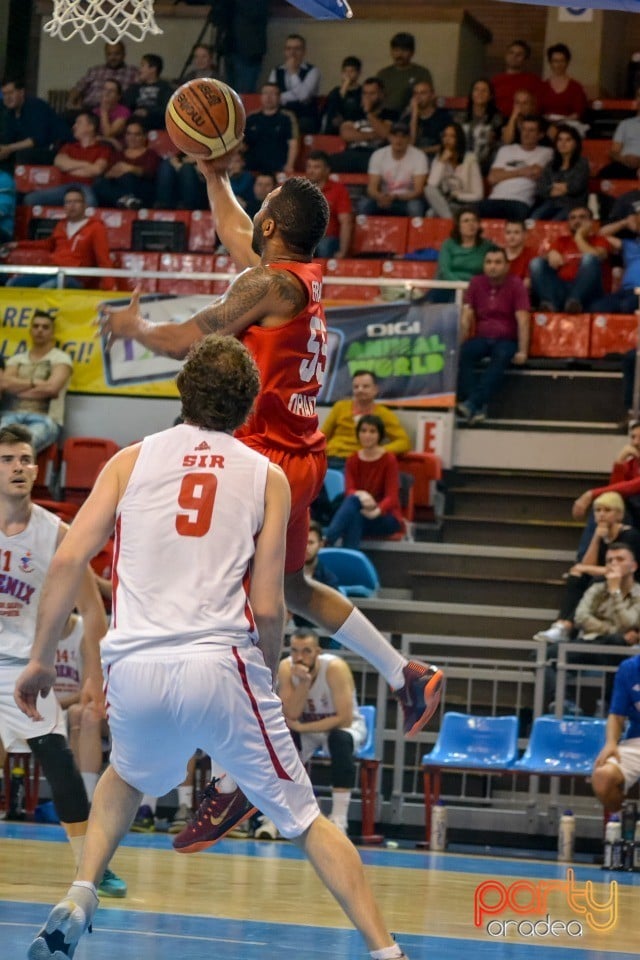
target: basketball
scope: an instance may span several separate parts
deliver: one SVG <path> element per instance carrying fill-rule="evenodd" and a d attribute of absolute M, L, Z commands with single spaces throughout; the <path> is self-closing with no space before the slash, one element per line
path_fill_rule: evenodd
<path fill-rule="evenodd" d="M 238 94 L 226 84 L 216 79 L 202 78 L 189 81 L 178 88 L 171 97 L 167 106 L 165 116 L 166 129 L 175 146 L 183 153 L 199 159 L 216 159 L 235 149 L 240 143 L 244 133 L 246 117 L 244 107 Z"/>

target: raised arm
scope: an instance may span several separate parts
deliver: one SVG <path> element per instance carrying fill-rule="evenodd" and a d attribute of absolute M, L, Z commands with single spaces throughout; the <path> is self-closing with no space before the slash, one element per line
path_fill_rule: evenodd
<path fill-rule="evenodd" d="M 260 260 L 259 255 L 252 250 L 253 223 L 239 203 L 232 190 L 228 174 L 229 155 L 217 160 L 199 160 L 196 165 L 206 179 L 208 196 L 212 212 L 215 218 L 216 232 L 238 268 L 242 269 L 257 265 Z"/>

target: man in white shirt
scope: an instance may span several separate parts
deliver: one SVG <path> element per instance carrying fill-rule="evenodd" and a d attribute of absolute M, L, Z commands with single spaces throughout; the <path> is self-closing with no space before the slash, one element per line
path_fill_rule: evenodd
<path fill-rule="evenodd" d="M 319 69 L 305 61 L 306 40 L 298 34 L 291 34 L 286 38 L 284 52 L 285 58 L 282 64 L 271 70 L 268 78 L 269 82 L 277 84 L 281 91 L 281 106 L 296 114 L 301 134 L 316 133 L 319 128 L 319 114 L 316 99 L 319 91 L 321 76 Z"/>
<path fill-rule="evenodd" d="M 376 150 L 369 160 L 367 196 L 361 199 L 358 213 L 368 215 L 381 215 L 423 217 L 425 209 L 424 191 L 428 169 L 428 163 L 424 152 L 410 144 L 410 134 L 408 124 L 397 122 L 391 125 L 389 136 L 390 145 Z"/>
<path fill-rule="evenodd" d="M 624 119 L 618 125 L 614 133 L 609 156 L 611 162 L 598 172 L 598 177 L 610 179 L 635 179 L 640 169 L 640 87 L 635 93 L 636 116 Z"/>
<path fill-rule="evenodd" d="M 528 216 L 534 201 L 537 181 L 543 169 L 552 160 L 553 152 L 550 147 L 540 146 L 539 142 L 543 134 L 541 118 L 535 116 L 530 116 L 522 119 L 520 126 L 520 143 L 501 147 L 489 171 L 488 180 L 493 188 L 488 198 L 477 205 L 480 217 L 514 219 L 523 220 Z"/>

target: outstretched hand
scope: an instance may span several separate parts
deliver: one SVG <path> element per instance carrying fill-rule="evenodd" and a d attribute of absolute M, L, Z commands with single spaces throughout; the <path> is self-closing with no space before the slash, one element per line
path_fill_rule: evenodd
<path fill-rule="evenodd" d="M 116 339 L 127 338 L 135 339 L 144 321 L 140 312 L 140 287 L 135 287 L 128 305 L 120 307 L 111 306 L 104 303 L 100 305 L 97 322 L 101 333 L 107 337 L 107 347 L 111 346 Z"/>
<path fill-rule="evenodd" d="M 591 505 L 592 499 L 591 491 L 587 491 L 574 501 L 572 508 L 572 515 L 574 519 L 584 519 Z"/>
<path fill-rule="evenodd" d="M 51 691 L 56 679 L 56 673 L 55 668 L 46 666 L 35 660 L 31 660 L 17 679 L 14 691 L 14 700 L 22 712 L 35 721 L 43 719 L 36 706 L 38 695 L 47 696 Z"/>

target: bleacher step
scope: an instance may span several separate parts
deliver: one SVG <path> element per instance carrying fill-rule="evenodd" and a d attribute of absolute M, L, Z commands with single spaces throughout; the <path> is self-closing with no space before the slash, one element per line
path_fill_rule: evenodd
<path fill-rule="evenodd" d="M 507 607 L 531 604 L 538 604 L 545 607 L 560 607 L 565 583 L 562 579 L 535 579 L 531 577 L 499 576 L 486 573 L 459 573 L 453 576 L 449 572 L 436 570 L 426 571 L 409 570 L 408 574 L 412 586 L 414 600 L 436 601 L 441 598 L 448 602 L 469 603 L 502 603 Z"/>
<path fill-rule="evenodd" d="M 443 536 L 448 542 L 502 545 L 526 545 L 548 548 L 556 547 L 565 550 L 575 549 L 583 525 L 569 520 L 548 522 L 543 518 L 525 521 L 514 518 L 477 517 L 466 515 L 456 515 L 446 514 L 443 519 Z"/>

